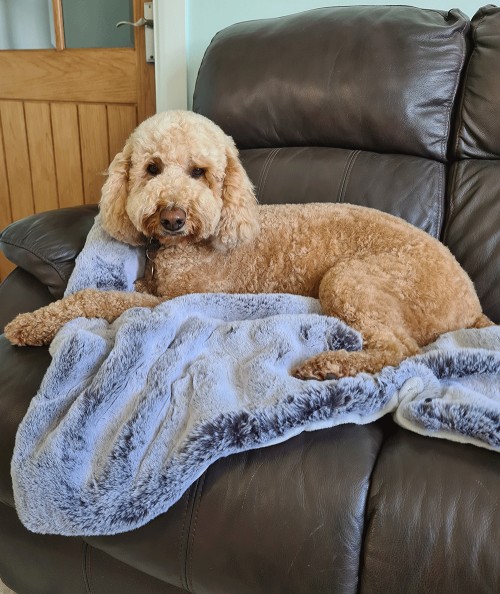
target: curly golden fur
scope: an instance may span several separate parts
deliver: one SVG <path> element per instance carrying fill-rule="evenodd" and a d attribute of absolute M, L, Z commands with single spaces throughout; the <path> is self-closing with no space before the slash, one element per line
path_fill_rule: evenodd
<path fill-rule="evenodd" d="M 483 314 L 472 282 L 445 246 L 399 218 L 371 209 L 345 204 L 322 204 L 258 206 L 250 182 L 238 158 L 234 142 L 217 126 L 203 116 L 189 112 L 174 111 L 156 115 L 142 123 L 131 135 L 124 148 L 112 161 L 100 204 L 104 227 L 114 238 L 132 245 L 144 245 L 153 238 L 157 244 L 154 275 L 148 274 L 136 283 L 137 293 L 82 291 L 30 314 L 22 314 L 6 327 L 6 335 L 15 345 L 48 343 L 63 323 L 77 316 L 104 317 L 110 322 L 131 306 L 152 306 L 165 299 L 193 292 L 224 292 L 233 293 L 286 292 L 319 298 L 324 313 L 340 318 L 362 333 L 364 346 L 361 352 L 334 351 L 321 353 L 294 369 L 296 377 L 321 379 L 379 371 L 384 365 L 395 365 L 447 331 L 492 324 Z"/>

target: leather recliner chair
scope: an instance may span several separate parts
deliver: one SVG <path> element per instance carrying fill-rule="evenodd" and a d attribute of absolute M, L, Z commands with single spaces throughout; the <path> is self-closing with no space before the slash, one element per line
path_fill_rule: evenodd
<path fill-rule="evenodd" d="M 500 592 L 500 458 L 495 453 L 474 447 L 416 435 L 396 426 L 389 417 L 365 426 L 347 425 L 300 435 L 282 444 L 229 457 L 213 464 L 168 512 L 136 531 L 112 536 L 78 538 L 31 534 L 16 517 L 9 467 L 16 429 L 37 389 L 50 360 L 47 348 L 15 348 L 0 338 L 0 576 L 19 594 L 144 593 L 254 594 L 303 593 Z M 458 9 L 445 12 L 405 7 L 364 6 L 320 9 L 276 19 L 241 23 L 223 30 L 211 42 L 200 69 L 194 96 L 194 110 L 214 119 L 236 142 L 261 202 L 337 201 L 367 205 L 402 217 L 444 241 L 473 278 L 486 313 L 498 324 L 500 315 L 500 8 L 484 7 L 471 22 Z M 61 296 L 97 209 L 88 206 L 39 214 L 10 225 L 0 237 L 2 250 L 19 266 L 0 287 L 0 321 L 5 325 L 17 312 L 35 309 Z"/>

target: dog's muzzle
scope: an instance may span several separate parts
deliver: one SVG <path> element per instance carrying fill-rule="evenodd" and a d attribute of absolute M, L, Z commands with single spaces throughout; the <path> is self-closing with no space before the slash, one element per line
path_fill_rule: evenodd
<path fill-rule="evenodd" d="M 186 212 L 182 208 L 176 207 L 170 208 L 163 208 L 160 212 L 160 220 L 161 224 L 166 231 L 170 233 L 174 233 L 181 230 L 184 226 L 186 221 Z"/>

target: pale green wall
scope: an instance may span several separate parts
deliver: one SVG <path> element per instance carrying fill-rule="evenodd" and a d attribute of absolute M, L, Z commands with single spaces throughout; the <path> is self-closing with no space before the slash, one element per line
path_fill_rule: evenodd
<path fill-rule="evenodd" d="M 275 17 L 320 7 L 337 5 L 341 6 L 361 4 L 405 4 L 401 0 L 393 2 L 389 1 L 384 1 L 369 2 L 361 0 L 342 0 L 338 2 L 307 0 L 186 0 L 187 12 L 186 24 L 188 75 L 188 99 L 190 108 L 197 72 L 206 48 L 215 34 L 223 28 L 232 24 L 247 20 Z M 455 4 L 452 0 L 427 0 L 407 2 L 413 6 L 431 9 L 448 10 L 452 8 L 458 8 L 470 17 L 482 6 L 489 1 L 458 0 Z"/>

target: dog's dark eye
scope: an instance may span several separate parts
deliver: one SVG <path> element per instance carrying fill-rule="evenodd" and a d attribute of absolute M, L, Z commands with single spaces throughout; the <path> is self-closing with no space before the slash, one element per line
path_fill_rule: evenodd
<path fill-rule="evenodd" d="M 197 179 L 201 177 L 205 174 L 205 169 L 197 167 L 196 167 L 192 169 L 191 170 L 190 174 L 193 178 Z"/>
<path fill-rule="evenodd" d="M 155 176 L 157 176 L 160 172 L 160 168 L 158 164 L 153 162 L 147 166 L 147 171 L 150 175 Z"/>

